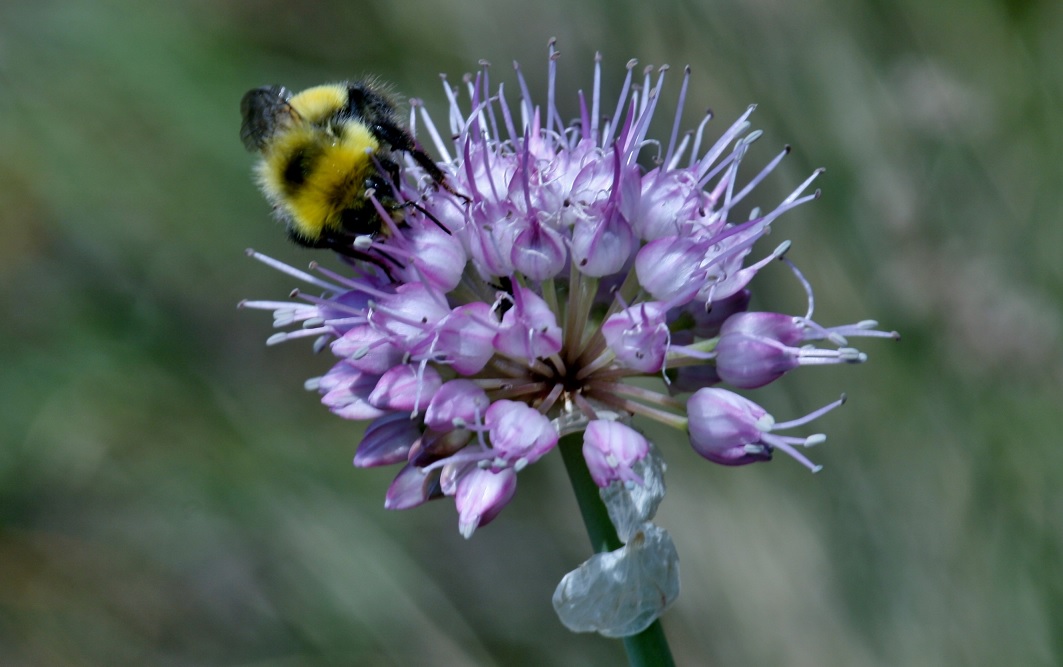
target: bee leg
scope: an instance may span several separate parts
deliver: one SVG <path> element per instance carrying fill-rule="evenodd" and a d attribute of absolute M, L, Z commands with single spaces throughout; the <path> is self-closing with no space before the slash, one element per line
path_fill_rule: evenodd
<path fill-rule="evenodd" d="M 354 237 L 342 237 L 338 238 L 330 235 L 323 236 L 311 241 L 297 234 L 293 228 L 289 228 L 288 233 L 290 239 L 295 243 L 304 247 L 319 249 L 329 249 L 342 256 L 371 264 L 384 272 L 390 282 L 397 282 L 392 272 L 393 267 L 403 267 L 397 259 L 379 250 L 374 254 L 356 249 L 353 244 Z"/>
<path fill-rule="evenodd" d="M 413 200 L 407 200 L 401 203 L 396 203 L 401 196 L 399 189 L 399 168 L 397 164 L 390 160 L 373 157 L 377 170 L 381 174 L 386 174 L 390 180 L 387 184 L 394 194 L 395 202 L 389 203 L 381 202 L 387 210 L 394 211 L 406 208 L 413 208 L 419 211 L 438 227 L 449 235 L 453 233 L 431 213 L 425 208 Z M 383 191 L 383 180 L 378 176 L 371 176 L 366 182 L 366 191 L 372 190 Z"/>
<path fill-rule="evenodd" d="M 407 130 L 390 122 L 377 122 L 372 126 L 371 131 L 376 137 L 391 146 L 392 150 L 408 153 L 414 160 L 434 181 L 448 192 L 462 199 L 467 203 L 471 201 L 470 198 L 454 190 L 439 166 L 417 143 Z"/>
<path fill-rule="evenodd" d="M 409 200 L 401 204 L 396 206 L 396 208 L 412 208 L 420 212 L 440 229 L 448 235 L 453 235 L 452 231 L 443 224 L 440 220 L 424 207 L 415 201 Z"/>

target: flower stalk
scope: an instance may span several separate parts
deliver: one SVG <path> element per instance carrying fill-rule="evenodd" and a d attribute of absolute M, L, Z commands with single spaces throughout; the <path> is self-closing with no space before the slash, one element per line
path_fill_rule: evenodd
<path fill-rule="evenodd" d="M 578 433 L 563 436 L 558 445 L 592 548 L 597 553 L 609 552 L 620 548 L 622 544 L 613 525 L 601 496 L 599 488 L 592 478 L 582 452 L 582 436 Z M 675 664 L 661 623 L 658 618 L 644 630 L 634 635 L 622 638 L 630 667 L 670 667 Z"/>

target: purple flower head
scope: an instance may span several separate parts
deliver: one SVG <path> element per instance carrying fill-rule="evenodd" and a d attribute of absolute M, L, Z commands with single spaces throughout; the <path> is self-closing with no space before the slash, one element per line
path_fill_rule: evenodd
<path fill-rule="evenodd" d="M 282 331 L 270 343 L 308 337 L 337 357 L 333 368 L 306 384 L 332 412 L 344 418 L 371 422 L 354 458 L 358 466 L 402 465 L 384 501 L 390 509 L 410 508 L 439 497 L 453 497 L 464 536 L 493 519 L 515 493 L 518 472 L 553 451 L 562 435 L 584 431 L 583 455 L 598 486 L 651 484 L 638 474 L 650 445 L 629 423 L 633 417 L 652 419 L 685 434 L 705 459 L 732 465 L 767 459 L 776 448 L 803 459 L 760 407 L 725 391 L 705 388 L 721 379 L 739 387 L 759 386 L 800 365 L 863 360 L 843 339 L 868 329 L 864 324 L 825 330 L 810 319 L 746 311 L 753 277 L 788 249 L 788 242 L 765 254 L 755 244 L 790 210 L 819 196 L 809 190 L 818 170 L 777 203 L 749 204 L 755 190 L 790 150 L 783 147 L 768 163 L 749 168 L 746 151 L 761 134 L 750 127 L 751 107 L 713 138 L 706 115 L 684 136 L 682 112 L 691 71 L 685 69 L 670 137 L 654 138 L 648 131 L 662 116 L 669 69 L 646 70 L 639 81 L 631 62 L 617 99 L 602 93 L 600 60 L 596 60 L 589 94 L 572 95 L 572 108 L 555 89 L 557 58 L 552 43 L 546 95 L 535 100 L 518 67 L 515 86 L 491 86 L 488 66 L 456 87 L 443 83 L 450 106 L 434 116 L 414 99 L 408 126 L 440 159 L 441 178 L 401 150 L 392 210 L 374 199 L 386 233 L 357 237 L 339 272 L 316 266 L 308 273 L 252 252 L 256 258 L 310 286 L 286 301 L 248 301 L 243 306 L 271 310 Z M 827 340 L 838 349 L 816 351 L 801 346 L 812 340 Z M 696 390 L 688 402 L 673 394 Z"/>

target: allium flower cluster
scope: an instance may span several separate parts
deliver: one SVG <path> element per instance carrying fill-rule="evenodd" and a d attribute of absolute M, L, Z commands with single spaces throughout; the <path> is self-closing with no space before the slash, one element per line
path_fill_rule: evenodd
<path fill-rule="evenodd" d="M 709 115 L 681 137 L 681 115 L 690 75 L 686 70 L 667 141 L 649 138 L 668 68 L 646 69 L 639 83 L 631 61 L 619 97 L 609 101 L 600 93 L 601 65 L 596 61 L 590 95 L 577 93 L 578 118 L 565 123 L 555 92 L 556 54 L 551 47 L 547 99 L 536 102 L 517 69 L 518 91 L 490 86 L 488 66 L 456 87 L 444 84 L 449 101 L 443 133 L 416 100 L 410 126 L 438 154 L 450 188 L 439 187 L 409 159 L 397 196 L 408 204 L 399 215 L 382 210 L 387 232 L 359 239 L 358 250 L 374 262 L 349 261 L 344 275 L 318 267 L 308 274 L 256 254 L 262 260 L 306 282 L 324 294 L 293 293 L 291 302 L 253 301 L 242 305 L 273 310 L 280 332 L 270 342 L 309 337 L 338 357 L 331 371 L 307 383 L 339 417 L 369 422 L 353 460 L 357 466 L 401 466 L 385 500 L 387 508 L 406 509 L 441 496 L 453 497 L 465 537 L 493 519 L 515 494 L 519 471 L 553 451 L 561 436 L 582 431 L 585 462 L 598 486 L 642 484 L 639 465 L 653 448 L 630 423 L 634 415 L 658 421 L 686 433 L 695 452 L 715 463 L 738 465 L 769 460 L 777 449 L 816 469 L 797 449 L 818 442 L 823 436 L 785 437 L 775 432 L 805 423 L 841 401 L 793 422 L 777 424 L 764 408 L 716 384 L 746 389 L 764 386 L 798 366 L 862 362 L 865 356 L 847 345 L 849 336 L 894 336 L 875 329 L 874 321 L 827 329 L 812 321 L 811 302 L 803 316 L 749 311 L 749 283 L 761 268 L 785 255 L 788 241 L 758 256 L 754 247 L 783 214 L 819 196 L 809 191 L 817 170 L 780 202 L 764 208 L 747 206 L 754 189 L 790 151 L 788 146 L 762 167 L 749 170 L 743 160 L 760 132 L 750 130 L 751 107 L 713 141 L 707 140 Z M 661 392 L 630 381 L 643 376 L 662 379 Z"/>

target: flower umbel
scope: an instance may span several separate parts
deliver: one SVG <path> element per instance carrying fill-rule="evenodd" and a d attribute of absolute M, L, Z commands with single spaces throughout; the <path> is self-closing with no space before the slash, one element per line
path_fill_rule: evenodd
<path fill-rule="evenodd" d="M 415 99 L 410 125 L 439 154 L 448 187 L 441 187 L 408 155 L 393 198 L 406 204 L 397 212 L 377 207 L 389 221 L 389 233 L 358 238 L 355 247 L 369 262 L 349 260 L 343 275 L 317 266 L 308 274 L 252 252 L 253 256 L 311 285 L 321 296 L 296 291 L 289 302 L 247 301 L 243 306 L 273 310 L 276 325 L 287 329 L 269 342 L 309 337 L 339 358 L 332 370 L 307 384 L 336 415 L 370 422 L 353 460 L 356 466 L 404 465 L 385 496 L 388 508 L 410 508 L 437 497 L 453 496 L 465 537 L 497 516 L 515 493 L 519 471 L 551 452 L 562 436 L 583 432 L 585 462 L 600 488 L 633 488 L 645 483 L 638 471 L 652 446 L 630 424 L 634 416 L 655 420 L 688 435 L 697 454 L 728 466 L 768 460 L 776 448 L 817 470 L 795 447 L 822 438 L 786 438 L 770 432 L 807 421 L 775 426 L 765 411 L 746 399 L 710 386 L 722 381 L 739 388 L 760 387 L 801 365 L 863 362 L 866 356 L 847 346 L 846 336 L 894 336 L 867 322 L 828 330 L 812 321 L 811 307 L 803 317 L 747 311 L 750 281 L 768 262 L 785 257 L 788 241 L 758 257 L 753 247 L 783 214 L 820 196 L 809 188 L 822 171 L 814 172 L 779 203 L 762 209 L 745 204 L 752 192 L 790 150 L 787 146 L 763 167 L 749 171 L 743 159 L 760 132 L 750 130 L 751 106 L 714 141 L 707 140 L 709 115 L 680 138 L 681 114 L 691 71 L 685 70 L 670 137 L 663 143 L 648 138 L 669 68 L 646 69 L 638 83 L 633 60 L 617 101 L 607 100 L 600 91 L 600 60 L 596 60 L 591 95 L 578 94 L 578 119 L 563 123 L 554 84 L 557 60 L 552 44 L 546 104 L 535 103 L 518 68 L 518 94 L 490 84 L 488 67 L 446 92 L 449 100 L 444 133 Z M 649 544 L 663 545 L 654 553 L 675 554 L 668 536 L 648 522 L 653 512 L 640 518 L 625 551 L 645 555 Z M 651 614 L 641 607 L 634 628 L 629 617 L 612 630 L 588 623 L 604 634 L 636 633 L 662 611 L 659 603 Z M 660 392 L 629 382 L 641 376 L 664 380 Z M 808 341 L 826 341 L 828 348 L 807 347 Z M 695 391 L 689 402 L 671 394 Z M 669 555 L 667 579 L 677 574 Z M 594 584 L 582 577 L 579 591 Z"/>

